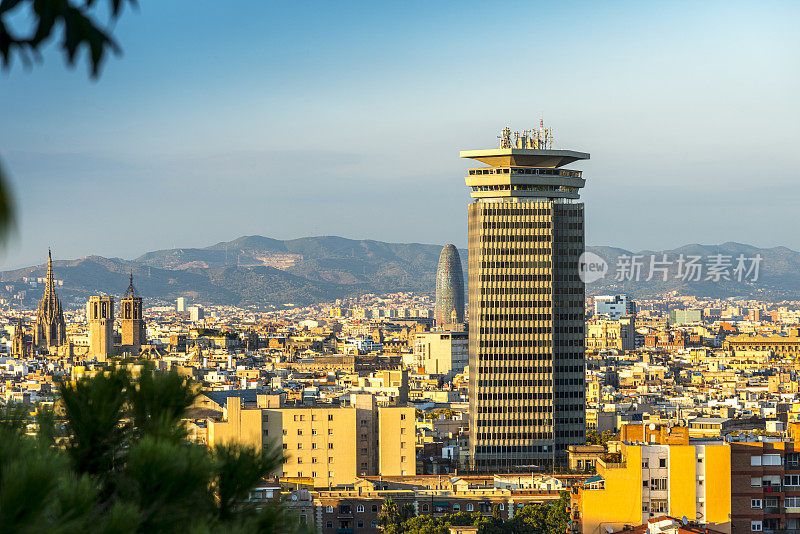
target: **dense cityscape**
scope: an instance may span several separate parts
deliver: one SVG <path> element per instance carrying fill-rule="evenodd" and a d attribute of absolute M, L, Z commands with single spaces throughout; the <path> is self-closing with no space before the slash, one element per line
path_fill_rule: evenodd
<path fill-rule="evenodd" d="M 628 295 L 585 295 L 585 282 L 594 282 L 583 242 L 583 217 L 577 191 L 585 182 L 580 171 L 561 167 L 590 155 L 549 147 L 550 130 L 541 128 L 521 134 L 504 129 L 499 148 L 461 153 L 489 165 L 469 170 L 466 180 L 474 200 L 469 206 L 469 269 L 465 277 L 457 247 L 443 247 L 431 294 L 367 294 L 326 303 L 264 311 L 194 301 L 189 295 L 148 306 L 132 274 L 118 295 L 92 295 L 81 309 L 64 309 L 57 293 L 64 285 L 48 255 L 45 276 L 14 281 L 42 294 L 37 310 L 20 308 L 24 294 L 15 289 L 2 303 L 2 403 L 28 407 L 31 413 L 60 403 L 58 383 L 89 379 L 117 365 L 175 373 L 202 388 L 183 417 L 190 439 L 211 449 L 232 442 L 264 450 L 279 444 L 285 460 L 249 492 L 248 502 L 283 501 L 294 518 L 324 534 L 387 530 L 384 507 L 388 500 L 413 509 L 413 516 L 441 518 L 464 512 L 510 522 L 527 505 L 560 505 L 564 529 L 585 534 L 640 528 L 742 532 L 757 524 L 765 532 L 800 529 L 800 451 L 793 448 L 800 435 L 800 399 L 796 379 L 800 341 L 800 303 L 682 295 L 675 292 L 635 299 Z M 736 277 L 735 263 L 729 260 L 707 276 Z M 659 269 L 653 259 L 645 269 Z"/>
<path fill-rule="evenodd" d="M 152 534 L 800 534 L 800 241 L 797 234 L 798 48 L 799 3 L 785 0 L 705 2 L 421 2 L 139 2 L 135 0 L 0 0 L 0 277 L 0 533 Z"/>

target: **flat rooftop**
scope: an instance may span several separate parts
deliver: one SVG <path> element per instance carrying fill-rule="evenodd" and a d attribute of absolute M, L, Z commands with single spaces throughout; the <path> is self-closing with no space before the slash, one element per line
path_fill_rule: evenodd
<path fill-rule="evenodd" d="M 495 149 L 460 151 L 460 157 L 478 160 L 493 167 L 520 166 L 555 168 L 580 160 L 590 159 L 590 154 L 571 150 L 536 149 L 516 148 L 495 148 Z"/>

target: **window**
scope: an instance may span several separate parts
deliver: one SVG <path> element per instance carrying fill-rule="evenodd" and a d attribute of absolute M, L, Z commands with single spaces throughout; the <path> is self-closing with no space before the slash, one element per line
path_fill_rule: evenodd
<path fill-rule="evenodd" d="M 470 512 L 474 510 L 474 508 L 473 504 L 469 503 L 468 505 L 467 503 L 467 511 L 471 511 Z"/>
<path fill-rule="evenodd" d="M 428 512 L 429 510 L 429 505 L 427 504 L 423 504 L 422 507 L 422 511 L 424 512 Z"/>
<path fill-rule="evenodd" d="M 750 481 L 751 487 L 761 487 L 762 484 L 761 477 L 751 477 Z"/>
<path fill-rule="evenodd" d="M 372 505 L 371 510 L 373 513 L 377 513 L 378 511 L 378 506 L 376 505 Z"/>
<path fill-rule="evenodd" d="M 650 479 L 650 490 L 667 490 L 667 478 L 659 478 L 657 479 Z"/>
<path fill-rule="evenodd" d="M 294 421 L 298 421 L 298 415 L 294 415 L 293 418 Z"/>
<path fill-rule="evenodd" d="M 332 457 L 328 457 L 328 463 L 332 463 L 334 462 L 334 458 Z"/>
<path fill-rule="evenodd" d="M 317 431 L 316 429 L 312 429 L 311 434 L 313 435 L 317 435 Z"/>
<path fill-rule="evenodd" d="M 329 414 L 328 417 L 328 421 L 333 421 L 333 414 Z"/>
<path fill-rule="evenodd" d="M 782 465 L 781 458 L 779 454 L 764 454 L 762 461 L 762 465 L 767 466 L 778 466 Z"/>
<path fill-rule="evenodd" d="M 750 457 L 750 465 L 753 466 L 761 466 L 762 464 L 762 460 L 761 456 L 758 456 L 754 455 Z"/>
<path fill-rule="evenodd" d="M 326 528 L 333 528 L 333 523 L 330 521 L 329 520 L 326 524 Z"/>
<path fill-rule="evenodd" d="M 642 485 L 644 488 L 648 487 L 648 480 L 644 479 Z"/>
<path fill-rule="evenodd" d="M 499 510 L 503 511 L 504 509 L 504 504 L 502 503 L 501 502 L 498 506 Z"/>
<path fill-rule="evenodd" d="M 786 497 L 784 504 L 785 508 L 800 508 L 800 497 Z"/>
<path fill-rule="evenodd" d="M 650 509 L 651 513 L 666 513 L 668 508 L 668 504 L 666 500 L 654 500 L 650 502 Z"/>
<path fill-rule="evenodd" d="M 357 524 L 358 528 L 363 528 L 364 524 L 363 521 L 359 520 Z"/>
<path fill-rule="evenodd" d="M 402 449 L 405 448 L 406 444 L 405 442 L 401 442 L 400 444 L 400 448 Z"/>
<path fill-rule="evenodd" d="M 288 449 L 288 444 L 284 443 L 282 445 L 283 450 L 284 449 Z"/>
<path fill-rule="evenodd" d="M 645 459 L 642 459 L 642 468 L 646 469 L 649 468 L 649 461 L 647 458 L 643 458 Z"/>
<path fill-rule="evenodd" d="M 460 505 L 458 504 L 454 504 L 453 506 L 453 510 L 456 511 L 460 511 Z"/>
<path fill-rule="evenodd" d="M 329 506 L 326 507 L 326 512 L 329 513 L 333 513 L 334 509 L 332 508 L 334 507 L 329 505 Z"/>
<path fill-rule="evenodd" d="M 312 462 L 313 464 L 317 463 L 317 459 L 316 457 L 312 457 Z"/>
<path fill-rule="evenodd" d="M 334 472 L 333 471 L 329 471 L 328 473 L 328 477 L 331 478 L 335 477 L 334 476 Z"/>
<path fill-rule="evenodd" d="M 312 443 L 312 447 L 310 448 L 314 449 L 317 449 L 317 443 Z"/>
<path fill-rule="evenodd" d="M 312 414 L 311 419 L 312 421 L 316 421 L 317 420 L 317 416 L 314 414 Z"/>
<path fill-rule="evenodd" d="M 302 449 L 303 447 L 302 448 L 302 443 L 298 443 L 297 445 L 297 449 Z"/>
<path fill-rule="evenodd" d="M 800 475 L 785 475 L 784 480 L 784 485 L 787 486 L 800 486 Z"/>
<path fill-rule="evenodd" d="M 304 463 L 303 462 L 303 458 L 302 457 L 298 457 L 297 459 L 297 463 L 300 464 Z"/>
<path fill-rule="evenodd" d="M 334 448 L 334 444 L 332 443 L 328 443 L 328 449 L 332 449 Z"/>
<path fill-rule="evenodd" d="M 759 521 L 751 521 L 751 531 L 756 532 L 761 532 L 762 530 L 762 521 L 758 520 Z"/>
<path fill-rule="evenodd" d="M 400 432 L 401 435 L 406 433 L 406 429 L 401 427 Z"/>
<path fill-rule="evenodd" d="M 761 509 L 762 507 L 762 500 L 760 499 L 751 499 L 751 502 L 750 507 L 753 509 Z"/>
<path fill-rule="evenodd" d="M 702 457 L 698 457 L 697 460 L 698 464 L 703 463 L 703 459 Z"/>
<path fill-rule="evenodd" d="M 300 436 L 303 434 L 301 429 L 298 429 L 297 431 L 297 435 Z"/>
<path fill-rule="evenodd" d="M 362 513 L 366 510 L 365 509 L 363 505 L 359 504 L 358 506 L 357 504 L 357 512 Z"/>
<path fill-rule="evenodd" d="M 400 417 L 401 420 L 405 420 L 406 418 L 406 414 L 401 414 Z"/>
<path fill-rule="evenodd" d="M 333 435 L 333 429 L 328 429 L 328 435 Z"/>
<path fill-rule="evenodd" d="M 406 462 L 406 458 L 405 456 L 401 456 L 401 460 L 400 458 L 401 463 L 402 463 Z"/>
<path fill-rule="evenodd" d="M 318 477 L 318 473 L 316 472 L 312 472 L 311 474 L 312 478 L 316 478 Z"/>
<path fill-rule="evenodd" d="M 642 511 L 644 512 L 648 512 L 649 510 L 649 502 L 643 502 L 642 505 Z"/>
<path fill-rule="evenodd" d="M 667 459 L 665 458 L 659 458 L 659 466 L 660 468 L 664 468 L 667 467 Z"/>

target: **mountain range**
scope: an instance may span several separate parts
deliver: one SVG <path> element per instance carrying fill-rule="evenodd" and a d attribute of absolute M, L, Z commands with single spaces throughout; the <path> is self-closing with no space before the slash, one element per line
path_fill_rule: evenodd
<path fill-rule="evenodd" d="M 64 283 L 56 289 L 67 307 L 83 306 L 89 295 L 103 293 L 121 296 L 128 285 L 128 275 L 133 272 L 136 289 L 152 303 L 172 301 L 179 296 L 190 296 L 195 302 L 263 308 L 304 305 L 371 293 L 378 294 L 405 291 L 433 295 L 436 270 L 442 245 L 354 240 L 332 236 L 280 240 L 259 236 L 245 236 L 228 242 L 222 242 L 203 248 L 170 249 L 153 251 L 131 260 L 90 256 L 79 259 L 54 261 L 55 277 Z M 612 247 L 587 247 L 587 251 L 599 256 L 608 266 L 606 277 L 587 285 L 587 294 L 627 293 L 636 298 L 669 292 L 721 298 L 740 297 L 772 301 L 800 299 L 800 253 L 783 247 L 765 249 L 729 242 L 719 245 L 688 245 L 671 250 L 634 252 Z M 46 271 L 44 264 L 0 273 L 0 296 L 7 298 L 24 290 L 23 307 L 34 307 L 42 293 L 42 285 L 23 282 L 23 278 L 43 278 Z M 698 256 L 706 267 L 699 280 L 681 275 L 679 260 Z M 758 277 L 754 281 L 752 272 L 738 280 L 734 270 L 739 256 L 749 259 L 760 255 Z M 728 279 L 708 279 L 708 265 L 720 254 L 728 265 Z M 632 261 L 641 264 L 638 281 L 631 270 L 618 266 L 630 265 Z M 466 274 L 467 251 L 460 248 L 461 261 Z M 656 258 L 654 275 L 650 276 L 650 257 Z"/>

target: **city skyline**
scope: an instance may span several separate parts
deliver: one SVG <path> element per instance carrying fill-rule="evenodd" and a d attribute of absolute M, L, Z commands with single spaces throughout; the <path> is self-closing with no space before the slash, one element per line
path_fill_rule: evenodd
<path fill-rule="evenodd" d="M 150 249 L 199 246 L 241 235 L 262 234 L 285 238 L 313 235 L 334 235 L 387 241 L 467 244 L 459 213 L 466 196 L 450 187 L 450 177 L 465 170 L 455 156 L 460 146 L 487 146 L 506 121 L 518 130 L 534 127 L 542 116 L 554 127 L 556 145 L 592 150 L 596 158 L 586 167 L 606 185 L 587 193 L 587 243 L 638 250 L 668 248 L 692 242 L 713 243 L 732 241 L 800 249 L 800 242 L 790 233 L 794 176 L 790 154 L 798 135 L 794 100 L 799 75 L 791 68 L 796 5 L 776 2 L 757 6 L 740 3 L 648 7 L 631 4 L 510 5 L 504 13 L 479 5 L 457 10 L 450 4 L 426 6 L 426 18 L 406 8 L 355 4 L 331 12 L 324 6 L 209 8 L 188 13 L 188 4 L 146 5 L 123 16 L 114 31 L 125 53 L 108 61 L 98 82 L 90 82 L 82 69 L 67 70 L 53 50 L 45 51 L 44 63 L 27 72 L 18 62 L 0 76 L 5 95 L 0 110 L 7 126 L 0 134 L 1 156 L 19 199 L 19 232 L 1 260 L 5 269 L 38 263 L 44 247 L 56 246 L 62 259 L 92 254 L 130 258 Z M 477 66 L 488 57 L 506 67 L 518 61 L 515 35 L 531 35 L 540 52 L 530 52 L 532 68 L 516 73 L 519 90 L 500 89 Z M 93 224 L 80 210 L 82 204 L 120 205 L 138 205 L 140 225 L 129 228 Z M 785 194 L 757 201 L 762 186 L 752 176 L 764 176 Z M 682 214 L 667 232 L 651 232 L 675 216 L 678 205 Z M 196 38 L 221 25 L 218 43 Z M 278 22 L 286 18 L 304 23 L 292 34 Z M 371 221 L 369 229 L 342 214 L 351 212 Z M 741 158 L 742 153 L 768 151 L 770 158 Z M 569 21 L 569 39 L 558 24 Z M 479 42 L 467 38 L 474 31 L 483 34 Z M 60 100 L 46 98 L 58 86 Z M 301 195 L 286 183 L 302 184 Z"/>

